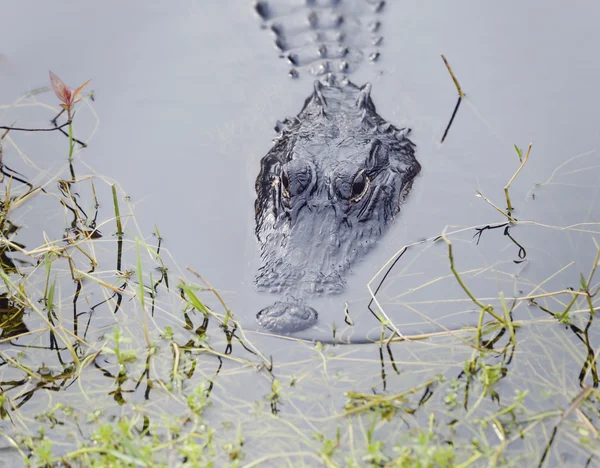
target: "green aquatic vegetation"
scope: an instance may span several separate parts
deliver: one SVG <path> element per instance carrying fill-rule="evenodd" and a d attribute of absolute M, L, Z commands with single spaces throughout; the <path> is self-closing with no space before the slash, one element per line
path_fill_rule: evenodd
<path fill-rule="evenodd" d="M 188 406 L 193 413 L 197 416 L 202 416 L 204 411 L 210 404 L 208 397 L 210 393 L 209 386 L 202 384 L 194 389 L 192 393 L 187 397 L 187 402 Z"/>
<path fill-rule="evenodd" d="M 482 365 L 479 375 L 479 378 L 482 383 L 484 388 L 484 392 L 488 394 L 495 394 L 493 388 L 502 378 L 506 376 L 507 372 L 507 368 L 501 363 L 494 365 Z"/>
<path fill-rule="evenodd" d="M 459 404 L 459 392 L 461 389 L 461 382 L 456 378 L 452 378 L 446 391 L 446 395 L 444 399 L 444 403 L 446 404 L 449 409 L 455 409 Z"/>
<path fill-rule="evenodd" d="M 114 354 L 120 367 L 120 373 L 125 371 L 126 364 L 136 361 L 137 357 L 136 349 L 123 349 L 123 345 L 127 345 L 133 342 L 132 338 L 124 337 L 122 332 L 118 327 L 114 327 L 112 335 L 106 335 L 108 343 L 112 343 L 112 347 L 107 344 L 102 349 L 102 354 Z"/>
<path fill-rule="evenodd" d="M 443 440 L 435 431 L 435 417 L 433 413 L 429 416 L 429 424 L 426 430 L 419 429 L 410 434 L 409 440 L 405 443 L 400 443 L 394 446 L 393 450 L 397 455 L 389 465 L 395 467 L 415 467 L 419 468 L 450 467 L 454 466 L 455 456 L 455 449 L 452 442 Z"/>
<path fill-rule="evenodd" d="M 230 292 L 217 290 L 192 268 L 180 269 L 163 242 L 169 231 L 142 233 L 135 219 L 133 199 L 115 183 L 89 170 L 73 150 L 73 129 L 68 141 L 71 157 L 58 173 L 38 174 L 31 186 L 9 179 L 0 207 L 0 448 L 9 466 L 248 466 L 380 466 L 391 467 L 544 466 L 559 463 L 567 453 L 574 466 L 594 465 L 600 452 L 596 347 L 599 337 L 594 319 L 598 306 L 598 223 L 591 221 L 575 226 L 555 226 L 541 219 L 529 222 L 524 208 L 513 218 L 514 202 L 521 194 L 511 178 L 507 210 L 501 210 L 505 223 L 445 229 L 443 242 L 429 243 L 441 266 L 432 275 L 418 270 L 420 258 L 399 261 L 416 266 L 414 270 L 392 271 L 381 289 L 371 287 L 375 344 L 345 345 L 266 337 L 255 330 L 245 330 L 235 317 L 250 312 L 228 308 Z M 543 277 L 527 276 L 538 260 L 535 242 L 524 242 L 528 228 L 561 236 L 562 256 L 574 255 L 573 244 L 589 253 L 585 264 L 561 263 Z M 429 320 L 436 330 L 412 334 L 404 328 L 411 312 L 426 320 L 434 307 L 470 324 L 455 327 Z M 26 213 L 39 206 L 45 207 L 35 230 L 60 226 L 59 234 L 41 236 L 43 243 L 36 247 L 20 245 L 22 232 L 29 235 Z M 499 243 L 493 252 L 470 257 L 468 250 L 483 233 Z M 334 323 L 332 334 L 345 339 L 354 323 L 346 306 Z M 2 137 L 4 159 L 19 155 L 19 138 Z M 28 95 L 26 104 L 37 112 L 48 108 L 42 92 Z M 85 97 L 78 106 L 77 123 L 95 114 Z M 518 149 L 521 171 L 527 159 Z M 542 183 L 536 203 L 543 200 Z M 417 244 L 400 251 L 411 253 Z"/>
<path fill-rule="evenodd" d="M 332 463 L 332 458 L 341 444 L 341 431 L 339 425 L 336 431 L 336 435 L 335 439 L 330 439 L 326 437 L 321 433 L 314 433 L 313 436 L 316 440 L 322 442 L 322 447 L 319 453 L 326 463 Z"/>
<path fill-rule="evenodd" d="M 53 465 L 53 443 L 49 440 L 43 439 L 34 443 L 33 440 L 25 441 L 25 444 L 30 445 L 31 451 L 31 457 L 32 461 L 35 466 L 48 467 Z"/>

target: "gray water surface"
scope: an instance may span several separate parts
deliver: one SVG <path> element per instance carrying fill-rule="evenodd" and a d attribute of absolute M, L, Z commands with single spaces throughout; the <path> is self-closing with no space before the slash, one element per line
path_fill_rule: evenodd
<path fill-rule="evenodd" d="M 480 313 L 450 273 L 447 244 L 431 241 L 445 231 L 453 244 L 457 268 L 476 296 L 502 310 L 497 293 L 514 298 L 580 286 L 580 274 L 589 272 L 594 258 L 600 217 L 598 94 L 600 64 L 594 59 L 599 38 L 600 9 L 593 2 L 442 2 L 412 1 L 389 1 L 381 17 L 383 41 L 379 61 L 362 65 L 350 78 L 357 84 L 372 82 L 372 97 L 380 115 L 398 127 L 410 126 L 422 169 L 398 217 L 375 249 L 351 269 L 344 294 L 311 300 L 321 317 L 317 327 L 299 334 L 306 339 L 330 340 L 332 336 L 377 339 L 382 327 L 367 308 L 371 298 L 367 284 L 377 287 L 386 271 L 380 269 L 407 245 L 411 245 L 386 278 L 376 298 L 401 335 L 445 331 L 476 324 Z M 93 111 L 82 105 L 77 118 L 76 136 L 92 137 L 78 165 L 114 181 L 130 196 L 141 232 L 150 240 L 157 224 L 167 250 L 181 270 L 190 265 L 217 289 L 266 355 L 274 356 L 285 376 L 301 379 L 283 413 L 317 418 L 343 407 L 345 391 L 406 390 L 428 372 L 456 377 L 473 350 L 428 342 L 399 343 L 395 351 L 403 373 L 381 376 L 377 346 L 349 346 L 329 348 L 330 363 L 311 346 L 256 334 L 255 313 L 279 297 L 254 291 L 253 281 L 259 261 L 254 231 L 254 183 L 261 159 L 270 150 L 275 121 L 298 114 L 315 78 L 304 72 L 295 80 L 288 78 L 289 64 L 279 58 L 270 33 L 263 30 L 248 1 L 225 2 L 44 2 L 22 0 L 4 6 L 0 23 L 0 103 L 9 104 L 27 92 L 48 85 L 48 69 L 74 87 L 90 78 L 94 94 Z M 577 379 L 585 353 L 577 339 L 567 353 L 558 345 L 568 332 L 563 325 L 526 328 L 508 389 L 529 388 L 532 369 L 556 379 L 544 357 L 553 356 L 568 387 L 553 400 L 530 396 L 539 411 L 567 407 L 580 390 Z M 23 154 L 5 144 L 4 163 L 30 177 L 52 173 L 66 161 L 65 138 L 55 133 L 13 136 Z M 18 240 L 28 246 L 41 245 L 44 232 L 52 239 L 61 237 L 65 220 L 42 199 L 13 220 L 25 226 Z M 476 194 L 477 189 L 504 210 L 504 186 L 520 165 L 513 144 L 525 149 L 533 142 L 530 159 L 509 190 L 520 223 L 509 231 L 527 255 L 499 229 L 484 231 L 478 245 L 475 227 L 502 225 L 507 219 Z M 253 373 L 232 374 L 223 397 L 261 399 L 271 391 L 270 383 Z M 8 105 L 0 110 L 1 124 L 46 127 L 53 113 Z M 457 92 L 439 54 L 447 56 L 466 94 L 445 143 L 439 142 L 456 103 Z M 545 313 L 523 300 L 513 310 L 515 320 L 538 320 Z M 289 436 L 283 449 L 295 450 L 295 432 L 270 420 L 268 429 Z M 554 313 L 565 309 L 567 298 L 539 301 Z M 113 209 L 109 191 L 99 193 L 101 208 Z M 160 326 L 171 323 L 172 316 L 156 314 Z M 346 326 L 344 311 L 348 311 L 355 326 Z M 304 420 L 302 429 L 309 434 L 315 427 Z M 39 100 L 51 103 L 53 96 L 46 92 Z M 364 361 L 370 360 L 368 373 L 362 374 Z"/>

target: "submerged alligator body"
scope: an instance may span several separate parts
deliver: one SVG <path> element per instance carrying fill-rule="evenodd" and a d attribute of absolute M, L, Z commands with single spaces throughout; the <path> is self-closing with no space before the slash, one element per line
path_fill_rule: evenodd
<path fill-rule="evenodd" d="M 276 34 L 278 47 L 283 51 L 288 43 L 296 43 L 297 47 L 285 55 L 292 64 L 324 76 L 314 84 L 314 89 L 298 115 L 277 124 L 278 134 L 272 149 L 262 158 L 260 172 L 256 180 L 255 229 L 260 248 L 261 262 L 255 281 L 257 290 L 278 294 L 284 298 L 257 313 L 257 320 L 262 327 L 272 331 L 287 333 L 303 330 L 317 323 L 318 313 L 306 303 L 312 295 L 341 293 L 345 285 L 344 276 L 353 263 L 371 249 L 397 214 L 421 167 L 414 155 L 414 145 L 408 137 L 410 129 L 396 127 L 378 115 L 370 95 L 371 85 L 357 86 L 346 77 L 351 64 L 344 57 L 362 57 L 365 51 L 346 45 L 341 27 L 346 19 L 326 23 L 338 26 L 321 29 L 314 26 L 325 13 L 331 18 L 344 12 L 361 10 L 340 10 L 341 0 L 307 0 L 300 11 L 307 14 L 308 29 L 313 31 L 317 43 L 324 37 L 332 37 L 337 31 L 338 49 L 347 52 L 326 57 L 324 52 L 332 49 L 331 44 L 318 44 L 320 59 L 301 61 L 298 50 L 305 56 L 307 45 L 297 38 L 304 32 L 297 28 L 294 37 L 285 34 L 285 28 L 272 21 L 273 7 L 265 2 L 258 2 L 255 9 Z M 354 0 L 353 5 L 370 8 L 371 13 L 380 12 L 383 3 L 366 0 Z M 331 74 L 333 63 L 341 73 Z M 353 23 L 360 23 L 360 17 L 352 16 Z M 293 18 L 294 8 L 288 11 Z M 360 62 L 353 59 L 353 66 Z"/>

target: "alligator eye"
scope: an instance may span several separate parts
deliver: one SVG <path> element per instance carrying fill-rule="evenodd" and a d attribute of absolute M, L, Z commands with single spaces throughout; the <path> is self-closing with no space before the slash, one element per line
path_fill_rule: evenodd
<path fill-rule="evenodd" d="M 368 189 L 370 184 L 370 178 L 366 175 L 364 170 L 361 170 L 356 176 L 353 182 L 350 202 L 357 202 L 361 200 L 366 193 Z"/>
<path fill-rule="evenodd" d="M 290 188 L 289 179 L 287 174 L 286 171 L 282 171 L 281 176 L 282 190 L 282 194 L 285 198 L 289 198 L 290 196 Z"/>

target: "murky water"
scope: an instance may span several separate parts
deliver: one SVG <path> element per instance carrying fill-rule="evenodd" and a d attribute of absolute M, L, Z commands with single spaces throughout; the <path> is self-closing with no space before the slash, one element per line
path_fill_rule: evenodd
<path fill-rule="evenodd" d="M 358 84 L 373 83 L 372 97 L 379 114 L 397 126 L 410 126 L 422 169 L 401 212 L 376 249 L 352 268 L 344 294 L 311 301 L 320 314 L 318 327 L 301 333 L 302 338 L 328 340 L 335 336 L 358 340 L 379 338 L 382 326 L 367 307 L 371 299 L 367 284 L 376 289 L 386 271 L 377 272 L 405 246 L 426 239 L 430 241 L 410 247 L 385 279 L 377 296 L 381 308 L 393 322 L 397 332 L 405 335 L 450 330 L 477 323 L 479 312 L 449 271 L 447 244 L 430 240 L 445 232 L 453 243 L 456 264 L 477 297 L 486 298 L 500 311 L 499 289 L 510 299 L 580 286 L 580 274 L 592 268 L 600 216 L 597 147 L 600 142 L 597 111 L 600 65 L 593 59 L 600 36 L 597 26 L 600 12 L 590 1 L 567 5 L 562 2 L 428 4 L 416 1 L 389 2 L 383 15 L 381 58 L 375 63 L 365 63 L 350 78 Z M 288 79 L 289 64 L 278 58 L 270 33 L 261 29 L 248 1 L 145 3 L 63 1 L 56 5 L 23 0 L 4 7 L 0 33 L 0 103 L 10 103 L 26 92 L 46 85 L 49 68 L 73 86 L 91 78 L 96 116 L 84 106 L 77 132 L 94 137 L 80 157 L 97 172 L 118 183 L 131 199 L 141 233 L 150 239 L 157 225 L 172 258 L 180 267 L 191 266 L 212 283 L 247 329 L 256 330 L 255 313 L 278 298 L 254 291 L 253 280 L 259 262 L 254 230 L 254 183 L 261 159 L 270 148 L 275 121 L 297 113 L 312 90 L 313 77 L 303 72 L 297 80 Z M 341 391 L 380 385 L 378 368 L 362 382 L 348 385 L 340 377 L 338 392 L 327 382 L 309 381 L 296 402 L 307 414 L 318 415 L 342 402 Z M 48 175 L 64 164 L 64 137 L 55 134 L 18 136 L 19 149 Z M 13 222 L 25 225 L 18 240 L 31 247 L 43 243 L 42 230 L 51 238 L 60 237 L 64 220 L 56 213 L 56 223 L 48 223 L 51 202 L 41 201 Z M 510 229 L 511 241 L 503 227 L 483 232 L 478 244 L 474 227 L 495 226 L 507 221 L 475 191 L 505 208 L 503 188 L 520 164 L 513 145 L 526 149 L 533 142 L 529 161 L 510 189 L 517 219 L 528 222 Z M 455 376 L 469 352 L 462 350 L 452 357 L 436 354 L 434 346 L 401 344 L 407 367 L 423 365 L 428 359 Z M 288 362 L 307 360 L 296 374 L 308 373 L 315 361 L 312 348 L 251 334 L 269 354 Z M 348 373 L 352 359 L 377 359 L 378 348 L 342 347 L 327 374 Z M 44 127 L 50 124 L 33 108 L 11 108 L 0 111 L 1 123 Z M 439 54 L 447 56 L 466 94 L 445 143 L 439 143 L 458 96 Z M 252 374 L 244 374 L 229 391 L 261 398 L 269 389 Z M 12 149 L 4 154 L 4 163 L 30 177 L 39 173 Z M 522 300 L 513 311 L 516 320 L 534 320 L 547 315 Z M 327 385 L 331 396 L 320 408 L 305 402 Z M 391 388 L 410 388 L 416 380 L 387 377 Z M 545 306 L 557 312 L 569 302 L 563 298 Z M 111 206 L 110 191 L 100 194 L 100 205 Z M 522 335 L 533 342 L 541 336 L 529 329 Z M 168 315 L 155 319 L 161 324 L 169 323 Z"/>

